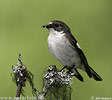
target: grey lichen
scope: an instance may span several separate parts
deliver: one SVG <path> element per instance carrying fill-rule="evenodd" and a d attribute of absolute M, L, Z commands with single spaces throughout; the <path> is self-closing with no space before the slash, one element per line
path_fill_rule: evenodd
<path fill-rule="evenodd" d="M 73 84 L 72 83 L 72 76 L 64 70 L 60 71 L 60 70 L 55 67 L 57 66 L 50 66 L 47 71 L 44 75 L 45 81 L 46 79 L 47 84 L 51 85 L 54 84 L 67 85 Z"/>
<path fill-rule="evenodd" d="M 72 90 L 70 86 L 72 83 L 72 76 L 71 74 L 66 72 L 65 70 L 61 70 L 57 69 L 55 65 L 51 66 L 47 69 L 47 70 L 45 74 L 43 76 L 44 80 L 43 82 L 43 86 L 42 93 L 39 93 L 38 91 L 38 100 L 45 100 L 43 99 L 48 100 L 59 100 L 57 99 L 62 100 L 71 100 L 71 94 Z"/>
<path fill-rule="evenodd" d="M 13 81 L 16 82 L 16 83 L 18 87 L 17 93 L 16 97 L 19 97 L 21 92 L 23 95 L 23 88 L 21 88 L 26 86 L 26 82 L 27 80 L 30 84 L 32 88 L 34 94 L 36 94 L 37 98 L 37 100 L 71 100 L 71 96 L 72 90 L 71 86 L 72 82 L 72 77 L 71 73 L 66 72 L 65 70 L 61 70 L 57 69 L 55 65 L 51 66 L 50 65 L 45 73 L 44 72 L 43 79 L 43 85 L 42 92 L 39 92 L 35 87 L 34 89 L 33 78 L 33 74 L 27 70 L 27 69 L 22 63 L 21 59 L 21 55 L 19 54 L 18 62 L 16 66 L 12 66 L 13 72 Z"/>
<path fill-rule="evenodd" d="M 22 86 L 19 88 L 21 89 L 17 91 L 17 95 L 15 96 L 20 96 L 20 94 L 24 95 L 23 92 L 23 88 L 21 88 L 26 86 L 26 81 L 28 81 L 29 82 L 31 86 L 33 91 L 34 91 L 33 77 L 33 74 L 27 70 L 27 69 L 23 64 L 21 60 L 21 54 L 19 54 L 19 56 L 18 61 L 16 66 L 12 66 L 13 71 L 12 76 L 13 81 L 15 82 L 17 86 Z"/>

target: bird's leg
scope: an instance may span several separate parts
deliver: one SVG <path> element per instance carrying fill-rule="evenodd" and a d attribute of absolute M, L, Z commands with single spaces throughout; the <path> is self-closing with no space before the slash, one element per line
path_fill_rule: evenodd
<path fill-rule="evenodd" d="M 71 72 L 71 71 L 74 67 L 75 66 L 70 67 L 66 66 L 64 66 L 60 71 L 64 70 L 65 68 Z"/>
<path fill-rule="evenodd" d="M 64 70 L 64 69 L 68 67 L 64 66 L 60 71 Z"/>
<path fill-rule="evenodd" d="M 72 67 L 64 66 L 60 71 L 64 70 L 65 68 L 69 71 L 66 72 L 69 73 L 71 72 L 72 74 L 72 69 L 74 68 L 74 64 Z"/>
<path fill-rule="evenodd" d="M 72 67 L 66 67 L 66 69 L 68 69 L 71 73 L 73 68 L 74 68 L 74 64 Z"/>
<path fill-rule="evenodd" d="M 71 68 L 73 68 L 71 69 L 75 68 L 75 66 L 74 64 Z"/>
<path fill-rule="evenodd" d="M 65 68 L 69 70 L 66 72 L 70 73 L 71 72 L 72 74 L 72 69 L 74 69 L 74 65 L 71 67 L 67 67 Z"/>
<path fill-rule="evenodd" d="M 72 67 L 64 66 L 60 71 L 64 70 L 65 68 L 70 71 L 72 70 Z"/>
<path fill-rule="evenodd" d="M 59 71 L 61 71 L 65 69 L 65 67 L 68 71 L 67 72 L 69 75 L 72 69 L 70 68 L 72 67 L 65 66 Z"/>

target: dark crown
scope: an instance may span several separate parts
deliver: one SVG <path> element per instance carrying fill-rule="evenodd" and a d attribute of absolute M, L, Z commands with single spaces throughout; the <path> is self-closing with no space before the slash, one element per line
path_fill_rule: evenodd
<path fill-rule="evenodd" d="M 59 32 L 62 31 L 65 33 L 72 33 L 70 31 L 70 27 L 69 29 L 68 24 L 67 26 L 64 22 L 56 20 L 52 20 L 54 21 L 50 21 L 52 22 L 51 27 L 52 28 L 57 31 Z"/>

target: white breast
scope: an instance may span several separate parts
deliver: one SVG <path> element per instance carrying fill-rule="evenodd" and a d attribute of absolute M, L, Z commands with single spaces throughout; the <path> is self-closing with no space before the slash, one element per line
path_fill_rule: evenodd
<path fill-rule="evenodd" d="M 59 60 L 60 63 L 64 66 L 70 66 L 70 67 L 74 65 L 78 67 L 81 63 L 80 57 L 79 56 L 76 50 L 75 49 L 69 42 L 65 37 L 64 35 L 66 35 L 62 32 L 60 32 L 60 33 L 56 31 L 52 30 L 51 30 L 49 35 L 48 38 L 48 47 L 53 56 L 55 56 L 57 60 Z"/>

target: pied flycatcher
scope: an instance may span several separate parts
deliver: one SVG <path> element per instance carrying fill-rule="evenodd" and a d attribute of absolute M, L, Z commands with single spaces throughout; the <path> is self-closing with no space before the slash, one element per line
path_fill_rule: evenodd
<path fill-rule="evenodd" d="M 48 47 L 53 56 L 64 66 L 63 69 L 66 68 L 78 79 L 81 81 L 84 81 L 82 76 L 81 75 L 78 71 L 77 69 L 79 68 L 80 69 L 87 73 L 87 74 L 90 78 L 94 78 L 97 81 L 101 81 L 102 79 L 89 65 L 86 58 L 77 41 L 71 33 L 70 29 L 64 22 L 55 20 L 48 23 L 48 24 L 43 26 L 43 27 L 48 29 L 50 31 L 47 42 L 48 42 Z"/>

